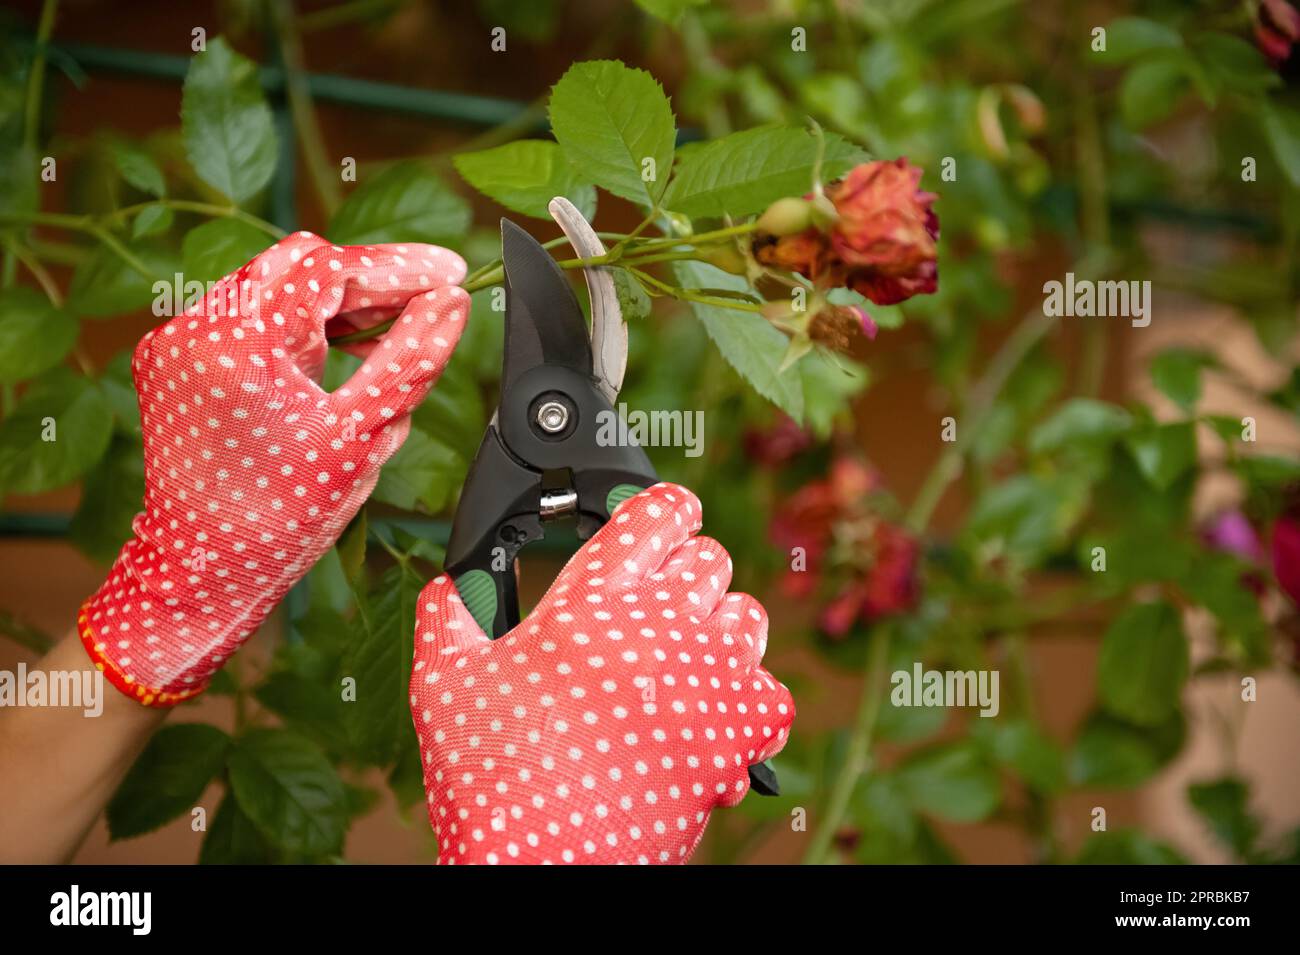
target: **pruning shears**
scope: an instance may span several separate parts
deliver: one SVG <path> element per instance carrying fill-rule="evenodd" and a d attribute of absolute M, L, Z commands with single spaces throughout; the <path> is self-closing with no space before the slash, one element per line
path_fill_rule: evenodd
<path fill-rule="evenodd" d="M 628 333 L 610 271 L 602 267 L 584 268 L 591 305 L 590 336 L 574 291 L 549 253 L 521 227 L 503 217 L 501 231 L 506 311 L 500 399 L 470 468 L 453 521 L 445 562 L 466 606 L 485 633 L 494 639 L 505 634 L 521 620 L 514 563 L 522 547 L 544 537 L 547 522 L 576 518 L 578 539 L 587 540 L 607 521 L 619 503 L 660 480 L 642 448 L 628 441 L 597 442 L 597 422 L 613 412 L 627 364 Z M 577 208 L 562 196 L 551 200 L 548 210 L 582 259 L 605 255 L 603 243 Z M 752 789 L 767 796 L 780 793 L 776 775 L 761 762 L 749 768 Z"/>

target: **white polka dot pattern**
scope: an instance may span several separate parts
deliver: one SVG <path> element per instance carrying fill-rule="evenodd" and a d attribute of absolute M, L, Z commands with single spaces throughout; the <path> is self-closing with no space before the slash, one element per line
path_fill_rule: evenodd
<path fill-rule="evenodd" d="M 429 814 L 443 863 L 684 863 L 698 844 L 713 807 L 737 804 L 749 790 L 748 766 L 781 751 L 795 713 L 791 695 L 760 665 L 767 641 L 767 616 L 750 595 L 729 593 L 731 558 L 715 540 L 697 536 L 702 511 L 695 494 L 677 485 L 659 484 L 621 503 L 611 519 L 570 561 L 532 614 L 501 639 L 488 641 L 445 575 L 428 584 L 419 598 L 410 704 L 422 751 Z"/>
<path fill-rule="evenodd" d="M 449 360 L 466 322 L 470 297 L 456 285 L 465 277 L 465 262 L 448 250 L 422 244 L 339 247 L 304 231 L 283 240 L 217 284 L 202 302 L 144 336 L 134 351 L 133 370 L 143 429 L 146 493 L 142 512 L 103 586 L 82 607 L 79 632 L 93 659 L 118 688 L 150 705 L 170 705 L 195 694 L 335 540 L 374 488 L 381 465 L 396 451 L 409 431 L 409 412 L 422 400 Z M 374 324 L 397 316 L 384 337 L 354 347 L 365 359 L 352 378 L 331 394 L 318 385 L 331 335 Z"/>

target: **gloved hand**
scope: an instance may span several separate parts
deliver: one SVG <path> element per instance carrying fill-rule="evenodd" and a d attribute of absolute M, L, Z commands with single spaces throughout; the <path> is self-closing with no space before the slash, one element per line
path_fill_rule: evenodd
<path fill-rule="evenodd" d="M 381 466 L 400 446 L 409 430 L 409 415 L 444 369 L 464 327 L 470 297 L 456 285 L 464 279 L 465 263 L 451 251 L 422 244 L 339 247 L 305 231 L 288 237 L 215 285 L 203 301 L 144 336 L 134 351 L 133 374 L 140 405 L 145 461 L 145 504 L 104 585 L 80 609 L 78 631 L 93 660 L 119 689 L 149 705 L 168 706 L 194 695 L 332 544 L 371 493 Z M 319 387 L 327 350 L 326 327 L 347 331 L 396 316 L 396 320 L 349 381 L 331 394 Z"/>
<path fill-rule="evenodd" d="M 478 627 L 448 576 L 428 583 L 419 598 L 410 704 L 421 747 L 430 819 L 439 840 L 439 862 L 684 863 L 698 844 L 713 807 L 736 805 L 749 790 L 748 767 L 782 750 L 795 712 L 790 693 L 760 665 L 768 634 L 766 612 L 752 596 L 725 592 L 731 578 L 731 558 L 715 540 L 697 536 L 702 508 L 694 493 L 663 482 L 621 503 L 612 517 L 572 558 L 534 611 L 507 635 L 491 642 Z"/>

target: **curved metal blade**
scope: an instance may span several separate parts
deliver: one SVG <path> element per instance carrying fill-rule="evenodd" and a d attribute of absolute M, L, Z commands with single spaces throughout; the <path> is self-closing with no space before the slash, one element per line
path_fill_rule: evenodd
<path fill-rule="evenodd" d="M 628 344 L 628 330 L 622 314 L 611 271 L 605 267 L 586 267 L 584 273 L 590 298 L 592 315 L 591 338 L 593 370 L 598 388 L 611 405 L 615 404 L 626 371 Z M 604 255 L 606 250 L 600 239 L 580 211 L 566 197 L 556 196 L 548 205 L 549 211 L 568 239 L 580 258 L 587 259 Z"/>
<path fill-rule="evenodd" d="M 504 217 L 501 221 L 502 255 L 505 276 L 506 308 L 503 367 L 503 389 L 526 371 L 543 363 L 562 365 L 586 376 L 593 375 L 591 347 L 581 309 L 571 287 L 551 255 L 531 235 Z"/>

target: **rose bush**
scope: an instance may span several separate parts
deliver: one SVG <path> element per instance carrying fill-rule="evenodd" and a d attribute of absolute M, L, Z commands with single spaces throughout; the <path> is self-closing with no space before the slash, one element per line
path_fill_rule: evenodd
<path fill-rule="evenodd" d="M 770 640 L 806 719 L 776 763 L 785 795 L 743 804 L 713 821 L 701 858 L 736 862 L 770 841 L 789 859 L 917 863 L 955 859 L 963 827 L 992 823 L 1026 860 L 1133 862 L 1178 858 L 1178 849 L 1135 827 L 1094 833 L 1076 807 L 1152 781 L 1204 722 L 1184 692 L 1191 681 L 1247 681 L 1295 665 L 1300 629 L 1300 470 L 1285 426 L 1300 410 L 1295 360 L 1300 104 L 1282 79 L 1294 69 L 1295 8 L 1286 2 L 1133 5 L 1134 14 L 1085 14 L 1077 4 L 952 3 L 708 5 L 644 0 L 635 14 L 569 16 L 563 3 L 469 5 L 431 25 L 425 7 L 354 4 L 299 14 L 254 38 L 260 4 L 247 4 L 189 61 L 174 128 L 83 131 L 101 88 L 72 89 L 81 76 L 52 16 L 0 32 L 0 491 L 8 502 L 80 485 L 72 519 L 53 522 L 91 560 L 111 561 L 140 503 L 141 438 L 126 354 L 163 298 L 185 298 L 300 225 L 338 242 L 426 241 L 452 247 L 470 261 L 473 314 L 464 340 L 356 522 L 292 595 L 268 663 L 218 675 L 212 691 L 230 698 L 232 732 L 182 719 L 158 734 L 108 813 L 113 838 L 136 836 L 177 817 L 215 780 L 222 794 L 198 855 L 203 862 L 338 859 L 352 824 L 386 789 L 407 809 L 425 798 L 405 697 L 416 593 L 441 562 L 446 520 L 490 412 L 501 346 L 498 216 L 527 221 L 569 270 L 580 268 L 545 212 L 549 198 L 563 193 L 598 224 L 631 329 L 628 406 L 707 412 L 706 454 L 650 449 L 659 473 L 700 493 L 714 534 L 737 556 L 736 587 L 790 601 Z M 347 126 L 320 126 L 300 55 L 316 56 L 313 33 L 429 70 L 429 49 L 482 43 L 488 24 L 507 30 L 511 94 L 539 98 L 497 124 L 474 138 L 450 128 L 414 138 L 419 155 L 356 160 L 353 121 L 383 143 L 386 126 L 345 105 Z M 1153 282 L 1158 327 L 1173 315 L 1168 296 L 1212 303 L 1272 361 L 1261 376 L 1240 376 L 1218 338 L 1169 346 L 1123 320 L 1047 318 L 1037 289 L 1069 272 L 1082 281 Z M 1230 859 L 1294 860 L 1297 837 L 1257 819 L 1249 771 L 1226 738 L 1213 769 L 1187 786 L 1185 805 Z M 889 704 L 889 673 L 917 667 L 1001 672 L 1004 697 L 997 718 Z M 1096 663 L 1068 677 L 1096 690 L 1067 729 L 1044 720 L 1041 641 L 1066 630 L 1091 634 Z M 562 30 L 646 59 L 647 71 L 610 58 L 536 67 Z M 381 327 L 338 329 L 324 375 L 331 388 L 356 367 L 349 350 Z M 307 840 L 274 823 L 305 790 L 325 800 Z M 38 649 L 50 638 L 6 612 L 4 631 Z M 295 200 L 286 133 L 301 147 L 304 186 Z M 1238 405 L 1213 403 L 1208 383 L 1231 383 Z M 1201 492 L 1211 483 L 1232 493 L 1207 515 Z M 159 765 L 186 800 L 150 785 Z M 789 830 L 798 808 L 807 809 L 808 831 Z M 354 703 L 339 700 L 345 679 L 360 687 Z M 59 440 L 40 440 L 45 420 L 57 420 Z M 633 22 L 646 43 L 618 45 Z M 237 50 L 267 49 L 262 69 Z M 825 665 L 845 675 L 828 691 Z M 57 189 L 41 175 L 57 159 Z"/>

